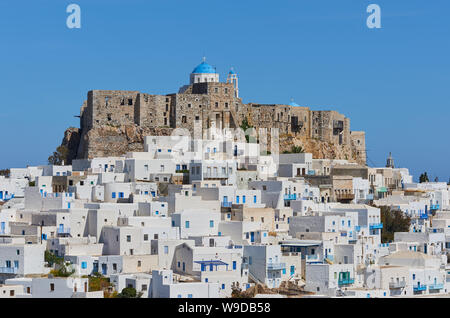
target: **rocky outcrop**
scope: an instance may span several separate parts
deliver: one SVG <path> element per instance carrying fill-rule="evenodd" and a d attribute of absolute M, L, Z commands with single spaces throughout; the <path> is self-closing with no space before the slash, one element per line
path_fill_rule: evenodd
<path fill-rule="evenodd" d="M 91 129 L 86 132 L 81 132 L 80 129 L 71 127 L 66 130 L 62 144 L 68 147 L 69 151 L 68 163 L 70 164 L 73 159 L 89 158 L 111 156 L 120 156 L 131 151 L 139 152 L 144 151 L 144 137 L 150 135 L 169 136 L 173 130 L 172 128 L 145 128 L 135 125 L 125 125 L 117 126 L 107 125 Z M 316 139 L 311 139 L 304 136 L 295 136 L 291 134 L 280 135 L 280 153 L 286 150 L 290 151 L 293 146 L 301 146 L 304 151 L 313 154 L 313 158 L 345 159 L 351 162 L 362 163 L 350 146 L 346 145 L 338 145 Z"/>
<path fill-rule="evenodd" d="M 340 159 L 344 159 L 352 162 L 356 162 L 361 164 L 365 164 L 361 158 L 359 158 L 349 145 L 340 145 L 329 142 L 325 142 L 318 139 L 307 138 L 304 136 L 295 136 L 288 134 L 280 136 L 280 153 L 286 150 L 289 151 L 291 150 L 292 146 L 301 146 L 304 151 L 308 153 L 312 153 L 313 158 Z"/>
<path fill-rule="evenodd" d="M 69 149 L 71 153 L 76 152 L 75 158 L 79 159 L 112 156 L 120 156 L 131 151 L 140 152 L 144 151 L 144 137 L 150 135 L 155 135 L 168 136 L 172 133 L 172 128 L 143 128 L 136 125 L 131 125 L 113 126 L 107 125 L 91 129 L 85 132 L 82 132 L 78 144 L 73 143 Z M 69 128 L 65 134 L 69 133 L 68 131 L 73 128 Z"/>
<path fill-rule="evenodd" d="M 61 145 L 66 147 L 68 150 L 67 158 L 66 159 L 69 166 L 72 162 L 72 160 L 77 158 L 78 148 L 80 141 L 81 134 L 80 133 L 80 128 L 70 127 L 64 132 L 64 137 L 62 141 Z"/>

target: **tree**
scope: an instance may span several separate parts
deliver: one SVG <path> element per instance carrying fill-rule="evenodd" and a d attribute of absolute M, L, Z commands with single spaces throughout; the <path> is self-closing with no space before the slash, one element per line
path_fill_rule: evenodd
<path fill-rule="evenodd" d="M 61 165 L 65 162 L 67 162 L 68 155 L 69 153 L 69 149 L 64 145 L 60 145 L 62 146 L 58 146 L 56 150 L 52 155 L 48 157 L 48 163 L 51 165 Z"/>
<path fill-rule="evenodd" d="M 242 122 L 240 126 L 240 127 L 244 132 L 245 133 L 246 133 L 247 129 L 253 128 L 253 126 L 249 124 L 247 117 L 245 117 Z M 248 144 L 249 142 L 249 137 L 251 137 L 247 134 L 245 134 L 246 141 Z"/>
<path fill-rule="evenodd" d="M 381 239 L 383 243 L 387 243 L 393 241 L 395 232 L 409 232 L 411 222 L 411 218 L 406 215 L 400 210 L 393 210 L 387 206 L 382 206 L 380 210 L 381 218 L 381 222 L 383 223 L 383 227 L 381 231 Z"/>
<path fill-rule="evenodd" d="M 294 146 L 296 145 L 292 146 L 291 151 L 293 153 L 304 153 L 304 151 L 302 147 L 300 146 Z"/>
<path fill-rule="evenodd" d="M 0 169 L 0 176 L 2 176 L 9 177 L 10 173 L 10 169 Z"/>
<path fill-rule="evenodd" d="M 296 146 L 294 145 L 292 146 L 290 151 L 288 150 L 283 151 L 283 154 L 300 153 L 304 153 L 304 151 L 302 147 L 300 146 Z"/>
<path fill-rule="evenodd" d="M 427 172 L 425 172 L 421 174 L 419 178 L 419 181 L 420 183 L 429 182 L 429 178 L 428 177 Z"/>
<path fill-rule="evenodd" d="M 44 254 L 44 258 L 46 262 L 47 262 L 49 266 L 53 266 L 55 264 L 59 264 L 63 262 L 63 258 L 61 257 L 59 257 L 47 250 L 45 250 Z"/>
<path fill-rule="evenodd" d="M 117 298 L 139 298 L 142 296 L 142 292 L 138 293 L 137 292 L 135 288 L 131 287 L 129 287 L 122 289 L 122 292 L 117 295 Z"/>
<path fill-rule="evenodd" d="M 69 262 L 65 262 L 63 257 L 56 256 L 56 255 L 46 250 L 44 254 L 44 258 L 47 263 L 51 266 L 55 267 L 50 273 L 54 275 L 56 277 L 68 277 L 75 273 L 75 269 L 71 267 Z"/>

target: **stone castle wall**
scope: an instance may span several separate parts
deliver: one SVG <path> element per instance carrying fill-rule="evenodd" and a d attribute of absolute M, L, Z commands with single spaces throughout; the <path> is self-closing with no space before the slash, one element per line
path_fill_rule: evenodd
<path fill-rule="evenodd" d="M 240 98 L 235 97 L 233 83 L 205 82 L 184 86 L 179 93 L 166 95 L 153 95 L 136 91 L 94 90 L 88 92 L 87 100 L 83 104 L 80 111 L 80 140 L 76 154 L 76 158 L 117 155 L 130 151 L 136 151 L 143 148 L 137 144 L 144 141 L 142 134 L 161 133 L 165 134 L 176 128 L 187 128 L 193 135 L 194 123 L 200 123 L 203 129 L 212 127 L 221 128 L 238 128 L 245 117 L 251 125 L 256 128 L 267 128 L 270 133 L 270 128 L 278 128 L 282 146 L 289 150 L 292 145 L 299 144 L 307 151 L 325 156 L 351 160 L 365 164 L 365 132 L 350 132 L 350 119 L 335 111 L 313 111 L 306 107 L 277 104 L 258 104 L 254 103 L 244 104 Z M 135 133 L 130 139 L 130 128 Z M 320 144 L 320 150 L 315 148 Z M 123 146 L 113 145 L 116 143 Z"/>

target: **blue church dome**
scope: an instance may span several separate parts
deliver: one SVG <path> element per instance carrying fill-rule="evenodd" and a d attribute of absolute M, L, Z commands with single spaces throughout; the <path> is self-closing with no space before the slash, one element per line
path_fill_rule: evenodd
<path fill-rule="evenodd" d="M 289 104 L 291 106 L 298 107 L 301 105 L 299 105 L 293 101 L 293 98 Z"/>
<path fill-rule="evenodd" d="M 209 64 L 204 61 L 196 67 L 195 68 L 192 72 L 193 74 L 204 73 L 208 73 L 213 74 L 217 73 L 215 68 Z"/>

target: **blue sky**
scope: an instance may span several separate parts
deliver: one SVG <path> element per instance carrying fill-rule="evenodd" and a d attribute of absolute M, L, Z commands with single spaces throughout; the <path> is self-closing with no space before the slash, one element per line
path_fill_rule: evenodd
<path fill-rule="evenodd" d="M 416 178 L 423 170 L 445 182 L 449 180 L 450 136 L 449 130 L 450 108 L 450 41 L 449 0 L 377 0 L 369 1 L 347 0 L 280 0 L 276 1 L 232 0 L 126 0 L 42 0 L 38 1 L 1 1 L 0 6 L 0 135 L 3 139 L 0 154 L 0 168 L 45 164 L 48 157 L 61 142 L 64 130 L 70 126 L 78 126 L 79 109 L 90 89 L 114 89 L 137 90 L 155 94 L 175 93 L 180 86 L 187 83 L 189 74 L 205 54 L 208 62 L 216 66 L 223 79 L 232 65 L 240 77 L 240 93 L 245 102 L 288 103 L 292 97 L 298 104 L 316 109 L 335 109 L 351 118 L 351 130 L 365 130 L 370 166 L 384 166 L 387 155 L 391 150 L 397 166 L 408 167 Z M 373 2 L 381 6 L 382 13 L 382 29 L 368 29 L 366 25 L 366 7 Z M 81 6 L 82 29 L 66 28 L 66 8 L 71 2 Z"/>

